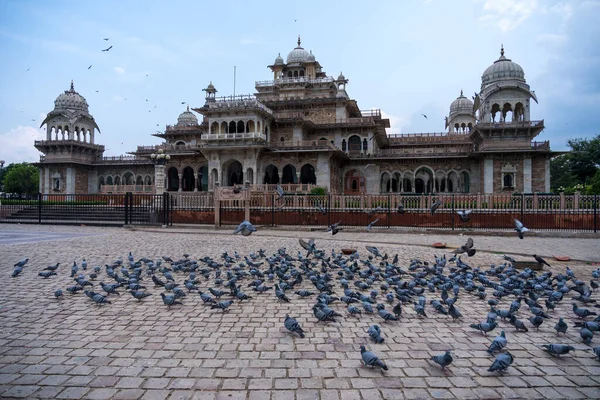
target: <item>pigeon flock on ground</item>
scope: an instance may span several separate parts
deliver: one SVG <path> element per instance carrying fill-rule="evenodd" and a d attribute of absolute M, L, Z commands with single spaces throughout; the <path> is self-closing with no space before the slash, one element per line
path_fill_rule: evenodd
<path fill-rule="evenodd" d="M 361 319 L 364 313 L 381 320 L 381 325 L 369 324 L 365 328 L 365 342 L 372 340 L 371 352 L 364 345 L 359 348 L 364 365 L 388 370 L 386 363 L 376 355 L 377 345 L 385 341 L 386 331 L 401 329 L 403 320 L 429 318 L 428 313 L 439 313 L 460 324 L 463 317 L 459 307 L 477 301 L 487 302 L 490 308 L 486 320 L 469 325 L 474 334 L 486 335 L 502 326 L 500 333 L 491 341 L 487 352 L 496 359 L 490 361 L 489 372 L 503 372 L 518 360 L 510 353 L 511 341 L 517 342 L 520 333 L 556 322 L 557 341 L 570 329 L 563 316 L 555 315 L 554 310 L 558 303 L 571 301 L 575 328 L 579 329 L 583 345 L 591 346 L 595 332 L 600 331 L 600 318 L 589 307 L 599 307 L 591 294 L 599 288 L 600 268 L 593 271 L 589 284 L 579 278 L 568 266 L 565 273 L 537 272 L 529 269 L 519 270 L 513 266 L 514 259 L 505 255 L 503 263 L 485 268 L 472 266 L 462 260 L 460 254 L 474 252 L 474 242 L 470 237 L 466 244 L 453 252 L 450 258 L 434 256 L 432 261 L 413 259 L 406 265 L 400 265 L 398 255 L 389 257 L 374 246 L 366 246 L 367 253 L 342 254 L 332 250 L 330 254 L 318 248 L 314 239 L 298 241 L 301 247 L 294 256 L 282 247 L 269 256 L 262 248 L 247 255 L 223 253 L 217 260 L 207 256 L 195 260 L 188 253 L 175 260 L 167 256 L 154 260 L 144 257 L 136 259 L 132 253 L 104 266 L 89 266 L 86 260 L 73 262 L 71 267 L 61 267 L 59 263 L 45 267 L 37 274 L 43 279 L 51 281 L 53 276 L 69 274 L 74 283 L 66 288 L 53 291 L 57 300 L 82 292 L 92 302 L 100 306 L 110 305 L 110 297 L 128 292 L 134 301 L 143 302 L 146 297 L 157 294 L 157 287 L 166 308 L 199 301 L 217 312 L 227 312 L 246 300 L 260 296 L 276 302 L 295 303 L 313 301 L 312 312 L 317 322 L 327 324 L 346 319 Z M 566 355 L 571 351 L 592 350 L 600 360 L 600 347 L 580 348 L 558 342 L 538 344 L 552 356 Z M 303 339 L 308 333 L 293 315 L 281 316 L 283 328 Z M 433 357 L 432 361 L 445 369 L 453 363 L 452 348 L 444 353 Z M 257 229 L 245 220 L 234 232 L 249 235 Z M 30 261 L 26 258 L 14 264 L 13 278 L 17 278 Z M 512 300 L 508 309 L 498 308 L 502 298 Z"/>

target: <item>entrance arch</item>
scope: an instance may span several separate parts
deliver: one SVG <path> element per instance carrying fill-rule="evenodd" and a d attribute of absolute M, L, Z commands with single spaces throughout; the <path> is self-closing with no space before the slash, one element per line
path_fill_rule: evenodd
<path fill-rule="evenodd" d="M 304 164 L 301 168 L 301 170 L 300 183 L 305 184 L 316 184 L 316 179 L 314 167 L 310 164 Z"/>
<path fill-rule="evenodd" d="M 198 174 L 198 191 L 206 191 L 208 188 L 208 169 L 206 165 L 200 167 Z"/>
<path fill-rule="evenodd" d="M 167 190 L 170 191 L 177 191 L 179 188 L 179 177 L 177 168 L 173 167 L 168 168 L 167 179 Z"/>
<path fill-rule="evenodd" d="M 243 174 L 242 165 L 239 161 L 235 160 L 229 160 L 223 165 L 223 169 L 225 173 L 223 175 L 223 186 L 232 186 L 236 185 L 243 184 Z"/>
<path fill-rule="evenodd" d="M 282 173 L 282 184 L 295 183 L 297 183 L 296 169 L 295 166 L 291 165 L 292 164 L 288 164 L 284 166 Z"/>
<path fill-rule="evenodd" d="M 272 164 L 271 164 L 266 167 L 264 176 L 263 180 L 263 184 L 278 184 L 279 182 L 278 168 Z"/>
<path fill-rule="evenodd" d="M 190 167 L 189 166 L 184 168 L 183 172 L 182 181 L 182 190 L 185 191 L 193 191 L 194 189 L 195 184 L 194 179 L 194 170 Z"/>
<path fill-rule="evenodd" d="M 365 192 L 365 178 L 361 171 L 357 169 L 353 169 L 346 172 L 344 179 L 344 193 L 352 194 L 363 193 Z"/>

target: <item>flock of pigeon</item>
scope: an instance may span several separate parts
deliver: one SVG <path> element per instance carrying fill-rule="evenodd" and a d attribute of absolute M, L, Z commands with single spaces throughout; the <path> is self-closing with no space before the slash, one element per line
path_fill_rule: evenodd
<path fill-rule="evenodd" d="M 267 298 L 274 292 L 273 301 L 285 302 L 313 300 L 312 312 L 316 320 L 325 324 L 344 318 L 360 318 L 364 314 L 372 314 L 388 326 L 410 314 L 416 318 L 428 318 L 427 313 L 434 312 L 449 316 L 455 321 L 462 318 L 458 303 L 466 304 L 476 300 L 487 301 L 490 310 L 485 321 L 469 325 L 475 330 L 487 335 L 506 322 L 516 329 L 515 334 L 531 329 L 518 317 L 523 317 L 522 304 L 526 304 L 532 317 L 528 318 L 532 328 L 537 329 L 552 317 L 554 308 L 568 296 L 573 302 L 573 313 L 580 321 L 575 323 L 584 344 L 591 345 L 594 333 L 600 330 L 600 317 L 588 320 L 597 313 L 579 305 L 593 304 L 592 291 L 599 288 L 600 268 L 594 270 L 589 284 L 577 278 L 568 266 L 565 274 L 539 273 L 529 269 L 519 270 L 513 266 L 515 260 L 505 255 L 503 263 L 485 268 L 472 266 L 462 260 L 459 254 L 475 252 L 472 239 L 455 251 L 451 258 L 435 256 L 433 262 L 412 259 L 408 265 L 401 266 L 397 254 L 392 259 L 373 246 L 366 246 L 369 255 L 361 257 L 358 252 L 347 255 L 332 250 L 330 255 L 316 246 L 314 239 L 307 241 L 300 239 L 299 244 L 306 253 L 299 250 L 295 256 L 281 248 L 269 256 L 261 249 L 246 256 L 224 252 L 218 260 L 207 256 L 196 260 L 185 254 L 177 261 L 167 256 L 154 260 L 144 257 L 136 260 L 132 254 L 104 266 L 88 267 L 87 261 L 74 262 L 69 272 L 74 284 L 65 289 L 72 295 L 82 292 L 97 305 L 111 304 L 110 297 L 126 291 L 139 302 L 152 295 L 147 289 L 152 286 L 160 288 L 162 300 L 167 307 L 178 305 L 195 294 L 208 307 L 226 312 L 237 303 L 259 296 Z M 489 345 L 488 354 L 498 354 L 488 370 L 503 372 L 516 360 L 507 349 L 509 345 L 504 329 Z M 366 366 L 388 369 L 385 362 L 361 345 L 361 357 Z M 571 345 L 554 343 L 541 345 L 552 356 L 564 355 L 576 349 Z M 283 324 L 285 329 L 304 338 L 305 332 L 297 319 L 286 314 Z M 380 325 L 372 324 L 367 332 L 375 345 L 384 342 L 384 333 Z M 58 263 L 46 267 L 37 275 L 47 280 L 63 271 Z M 444 369 L 453 362 L 452 351 L 431 358 Z M 257 229 L 245 220 L 235 231 L 247 236 Z M 14 264 L 13 277 L 17 278 L 30 261 L 26 258 Z M 568 326 L 562 316 L 554 327 L 558 334 L 567 332 Z M 502 298 L 513 299 L 508 309 L 498 308 Z M 57 300 L 64 297 L 63 290 L 59 289 L 53 293 Z M 600 360 L 600 346 L 591 349 Z M 411 307 L 415 314 L 403 312 Z M 253 297 L 243 291 L 253 291 Z M 306 282 L 301 289 L 297 287 Z"/>

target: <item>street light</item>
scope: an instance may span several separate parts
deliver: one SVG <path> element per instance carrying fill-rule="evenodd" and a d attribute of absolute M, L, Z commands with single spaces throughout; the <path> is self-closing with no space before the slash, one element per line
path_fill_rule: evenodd
<path fill-rule="evenodd" d="M 165 165 L 167 161 L 169 161 L 171 157 L 167 154 L 164 154 L 164 149 L 158 149 L 158 154 L 154 153 L 153 152 L 150 156 L 151 158 L 156 164 L 161 165 Z"/>

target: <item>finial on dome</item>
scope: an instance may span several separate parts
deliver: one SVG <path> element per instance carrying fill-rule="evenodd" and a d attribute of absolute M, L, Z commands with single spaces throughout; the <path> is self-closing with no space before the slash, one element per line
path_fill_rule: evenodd
<path fill-rule="evenodd" d="M 189 113 L 189 105 L 187 105 L 187 110 Z"/>
<path fill-rule="evenodd" d="M 501 56 L 504 56 L 504 48 L 502 43 L 501 48 Z"/>
<path fill-rule="evenodd" d="M 73 80 L 71 80 L 70 89 L 72 91 L 74 91 L 74 85 Z"/>
<path fill-rule="evenodd" d="M 463 91 L 461 88 L 460 94 L 461 98 L 463 95 Z"/>
<path fill-rule="evenodd" d="M 301 40 L 300 35 L 298 35 L 298 38 L 297 43 L 299 47 L 301 44 Z"/>

